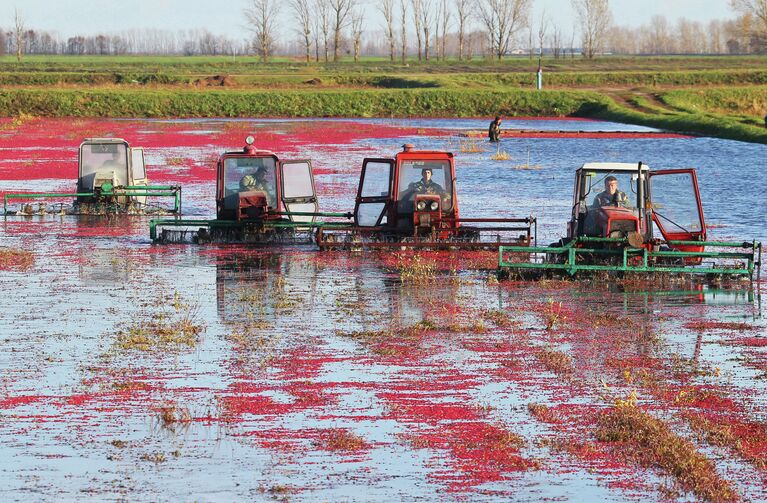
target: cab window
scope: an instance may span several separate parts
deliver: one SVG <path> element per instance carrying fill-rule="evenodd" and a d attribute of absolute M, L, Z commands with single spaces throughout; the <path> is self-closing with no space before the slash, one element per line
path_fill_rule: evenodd
<path fill-rule="evenodd" d="M 81 177 L 84 178 L 97 173 L 104 173 L 108 171 L 113 171 L 118 185 L 123 185 L 127 184 L 127 167 L 128 165 L 126 145 L 121 143 L 106 143 L 102 144 L 86 144 L 81 147 Z"/>
<path fill-rule="evenodd" d="M 614 171 L 610 172 L 594 172 L 588 173 L 584 180 L 584 190 L 583 192 L 587 206 L 594 209 L 604 206 L 618 206 L 626 208 L 634 208 L 636 204 L 636 183 L 632 176 L 634 173 Z"/>
<path fill-rule="evenodd" d="M 452 179 L 449 161 L 431 161 L 409 160 L 401 163 L 399 171 L 398 190 L 398 201 L 412 201 L 417 193 L 435 193 L 442 196 L 442 210 L 453 209 L 452 185 Z M 426 182 L 427 176 L 424 172 L 429 169 L 431 173 L 430 181 Z M 428 192 L 423 189 L 428 186 Z"/>
<path fill-rule="evenodd" d="M 242 191 L 259 190 L 266 192 L 271 206 L 273 201 L 276 201 L 276 187 L 275 160 L 271 157 L 238 157 L 236 158 L 226 158 L 224 165 L 224 188 L 226 194 L 238 193 Z"/>

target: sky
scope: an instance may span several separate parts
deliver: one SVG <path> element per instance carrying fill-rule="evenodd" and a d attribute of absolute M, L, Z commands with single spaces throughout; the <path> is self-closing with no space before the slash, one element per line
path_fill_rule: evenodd
<path fill-rule="evenodd" d="M 0 26 L 8 30 L 13 22 L 14 8 L 18 8 L 27 27 L 56 32 L 65 37 L 77 34 L 117 33 L 125 30 L 146 28 L 171 30 L 198 29 L 204 28 L 217 35 L 225 35 L 232 39 L 247 38 L 248 32 L 242 18 L 242 8 L 248 4 L 247 0 L 18 0 L 0 0 Z M 616 24 L 624 26 L 637 26 L 648 23 L 653 15 L 663 14 L 672 22 L 680 17 L 705 23 L 712 19 L 728 19 L 734 17 L 728 0 L 610 0 L 610 5 Z M 533 14 L 534 23 L 544 11 L 565 32 L 569 32 L 574 24 L 574 15 L 569 0 L 533 0 L 535 6 Z M 375 7 L 376 0 L 363 0 L 368 21 L 367 31 L 380 30 L 382 23 Z M 285 7 L 281 20 L 284 25 L 290 25 L 291 21 L 285 0 L 277 0 Z M 277 30 L 283 33 L 291 30 Z M 292 33 L 283 37 L 293 37 Z"/>

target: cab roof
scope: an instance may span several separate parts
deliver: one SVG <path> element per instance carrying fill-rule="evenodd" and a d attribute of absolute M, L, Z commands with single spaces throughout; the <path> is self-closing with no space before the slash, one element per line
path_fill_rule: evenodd
<path fill-rule="evenodd" d="M 228 157 L 232 156 L 243 157 L 278 157 L 274 152 L 265 150 L 252 150 L 250 151 L 238 150 L 236 151 L 231 151 L 221 154 L 221 157 Z"/>
<path fill-rule="evenodd" d="M 580 170 L 603 171 L 629 171 L 636 172 L 638 168 L 638 163 L 623 163 L 601 162 L 595 162 L 593 163 L 586 163 L 581 166 Z M 648 165 L 642 163 L 642 172 L 651 170 Z"/>
<path fill-rule="evenodd" d="M 128 142 L 121 138 L 85 138 L 81 144 L 81 145 L 88 144 L 100 144 L 109 143 L 124 144 L 128 144 Z"/>
<path fill-rule="evenodd" d="M 442 151 L 420 150 L 411 150 L 409 151 L 402 151 L 397 153 L 395 157 L 398 159 L 448 159 L 453 158 L 453 154 L 450 152 Z"/>

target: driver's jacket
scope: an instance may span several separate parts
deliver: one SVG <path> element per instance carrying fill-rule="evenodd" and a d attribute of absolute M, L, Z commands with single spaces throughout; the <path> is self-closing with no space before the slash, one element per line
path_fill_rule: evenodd
<path fill-rule="evenodd" d="M 434 182 L 430 181 L 426 182 L 422 179 L 409 185 L 409 190 L 416 194 L 444 194 L 444 189 L 440 185 Z"/>
<path fill-rule="evenodd" d="M 605 206 L 613 206 L 628 207 L 628 199 L 625 193 L 621 191 L 618 191 L 612 195 L 607 191 L 603 191 L 595 196 L 593 207 L 597 208 Z"/>
<path fill-rule="evenodd" d="M 271 184 L 267 182 L 260 182 L 252 175 L 245 175 L 240 182 L 241 191 L 263 191 L 266 195 L 268 206 L 274 206 L 273 201 Z"/>

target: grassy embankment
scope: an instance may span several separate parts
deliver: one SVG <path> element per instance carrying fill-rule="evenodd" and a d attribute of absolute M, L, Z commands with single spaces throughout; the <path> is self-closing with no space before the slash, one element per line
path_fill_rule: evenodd
<path fill-rule="evenodd" d="M 360 63 L 308 64 L 281 59 L 265 65 L 252 58 L 204 57 L 36 57 L 17 63 L 7 56 L 0 59 L 0 115 L 129 117 L 344 116 L 384 117 L 433 116 L 583 116 L 646 125 L 659 128 L 755 142 L 767 143 L 767 135 L 762 118 L 767 111 L 767 71 L 762 57 L 632 58 L 605 58 L 590 62 L 579 59 L 544 59 L 545 92 L 533 90 L 536 61 L 522 57 L 499 62 L 484 61 L 411 63 L 407 66 L 378 59 L 368 59 Z"/>

